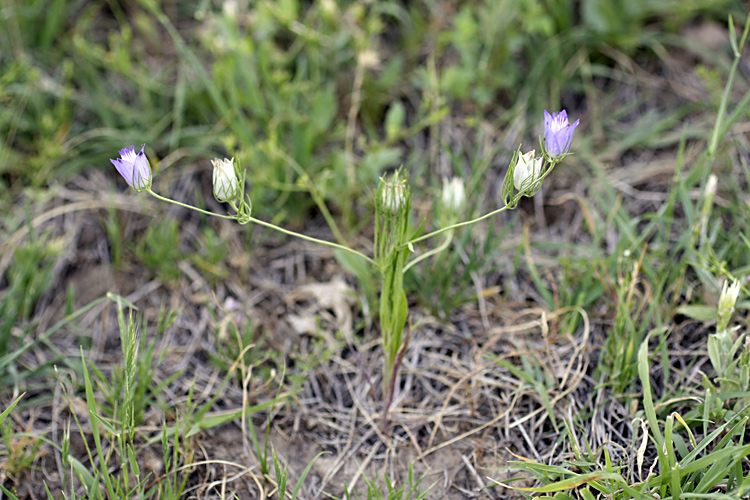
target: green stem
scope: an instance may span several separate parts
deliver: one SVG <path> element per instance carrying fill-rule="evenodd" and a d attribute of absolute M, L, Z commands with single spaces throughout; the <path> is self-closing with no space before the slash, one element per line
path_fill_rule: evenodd
<path fill-rule="evenodd" d="M 229 215 L 223 215 L 208 211 L 167 198 L 157 194 L 149 188 L 145 190 L 157 199 L 199 212 L 208 215 L 233 220 L 237 218 Z"/>
<path fill-rule="evenodd" d="M 447 248 L 451 242 L 453 238 L 452 232 L 447 235 L 447 236 L 441 245 L 417 257 L 405 266 L 403 270 L 404 273 L 409 269 L 421 261 L 431 256 L 441 252 Z"/>
<path fill-rule="evenodd" d="M 275 230 L 285 234 L 303 239 L 312 242 L 343 250 L 356 255 L 364 259 L 373 265 L 377 265 L 373 259 L 358 251 L 342 245 L 328 241 L 307 236 L 303 234 L 284 229 L 280 227 L 253 217 L 248 217 L 248 222 L 252 222 Z M 158 195 L 149 188 L 147 192 L 158 199 L 208 215 L 227 219 L 236 220 L 235 216 L 223 215 L 208 211 L 189 205 Z"/>
<path fill-rule="evenodd" d="M 518 192 L 515 196 L 511 196 L 512 201 L 504 206 L 477 218 L 448 226 L 432 232 L 404 243 L 404 245 L 411 245 L 438 235 L 447 231 L 473 224 L 493 216 L 503 211 L 516 206 L 519 199 L 523 196 L 529 196 L 528 192 Z M 540 183 L 551 173 L 555 166 L 568 156 L 570 153 L 565 154 L 549 161 L 549 167 L 543 170 L 545 173 L 534 181 Z M 547 161 L 545 155 L 545 161 Z"/>
<path fill-rule="evenodd" d="M 377 265 L 373 259 L 360 252 L 340 244 L 307 236 L 303 234 L 284 229 L 280 227 L 253 217 L 249 217 L 249 221 L 278 231 L 282 233 L 300 238 L 312 242 L 328 246 L 349 252 L 362 258 L 374 265 Z"/>
<path fill-rule="evenodd" d="M 298 176 L 305 179 L 305 187 L 312 197 L 316 205 L 325 219 L 335 238 L 340 243 L 346 242 L 333 217 L 327 207 L 324 200 L 307 173 L 299 163 L 291 157 L 282 151 L 272 148 L 271 152 L 284 160 L 295 170 Z"/>
<path fill-rule="evenodd" d="M 473 224 L 481 221 L 499 213 L 511 207 L 507 205 L 502 207 L 477 218 L 470 220 L 458 223 L 445 227 L 422 236 L 409 241 L 403 244 L 403 246 L 416 243 L 438 235 L 447 231 Z"/>

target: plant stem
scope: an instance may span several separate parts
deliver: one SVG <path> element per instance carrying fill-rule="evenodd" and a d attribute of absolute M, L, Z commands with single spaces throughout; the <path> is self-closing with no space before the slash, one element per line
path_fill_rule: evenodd
<path fill-rule="evenodd" d="M 403 244 L 404 246 L 422 241 L 438 235 L 445 232 L 461 227 L 473 224 L 481 221 L 499 213 L 511 207 L 507 205 L 502 207 L 477 218 L 454 224 L 437 230 L 422 236 L 409 241 Z"/>
<path fill-rule="evenodd" d="M 312 242 L 343 250 L 358 256 L 364 259 L 373 265 L 377 265 L 373 259 L 360 252 L 340 244 L 307 236 L 303 234 L 281 228 L 270 223 L 257 219 L 253 217 L 249 217 L 249 221 L 278 231 L 285 234 L 303 239 Z"/>
<path fill-rule="evenodd" d="M 312 242 L 343 250 L 358 256 L 364 259 L 373 265 L 377 265 L 373 259 L 360 252 L 345 246 L 332 242 L 308 236 L 303 234 L 288 230 L 253 217 L 249 216 L 246 221 L 270 228 L 285 234 L 303 239 Z M 145 190 L 157 199 L 190 209 L 208 215 L 227 219 L 236 220 L 237 216 L 223 215 L 208 211 L 167 198 L 157 194 L 150 189 Z"/>
<path fill-rule="evenodd" d="M 403 270 L 404 273 L 409 269 L 421 261 L 431 256 L 439 253 L 446 249 L 450 244 L 452 242 L 453 238 L 452 232 L 447 235 L 447 236 L 443 242 L 437 247 L 417 257 L 406 265 Z"/>
<path fill-rule="evenodd" d="M 293 158 L 282 151 L 272 148 L 271 153 L 278 156 L 290 165 L 301 178 L 305 179 L 305 186 L 327 223 L 332 232 L 335 239 L 341 244 L 345 243 L 346 241 L 338 227 L 335 220 L 328 209 L 323 198 L 317 189 L 307 173 L 301 165 Z"/>
<path fill-rule="evenodd" d="M 174 200 L 164 197 L 154 192 L 149 188 L 145 190 L 157 199 L 180 206 L 208 215 L 233 220 L 237 218 L 229 215 L 223 215 L 208 211 Z"/>

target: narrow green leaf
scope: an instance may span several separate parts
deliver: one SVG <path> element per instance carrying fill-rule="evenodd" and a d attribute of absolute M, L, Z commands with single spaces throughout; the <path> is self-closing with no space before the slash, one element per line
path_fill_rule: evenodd
<path fill-rule="evenodd" d="M 638 372 L 643 388 L 643 401 L 644 411 L 647 417 L 651 433 L 656 443 L 657 451 L 661 459 L 663 455 L 664 444 L 664 440 L 660 430 L 653 403 L 650 380 L 649 368 L 650 366 L 648 358 L 648 343 L 649 337 L 647 336 L 640 346 L 638 354 Z"/>
<path fill-rule="evenodd" d="M 733 54 L 735 57 L 739 57 L 740 55 L 736 37 L 736 31 L 731 13 L 728 18 L 729 39 Z"/>
<path fill-rule="evenodd" d="M 102 417 L 95 413 L 91 413 L 91 419 L 95 419 L 105 427 L 114 437 L 119 438 L 121 434 L 106 420 Z"/>
<path fill-rule="evenodd" d="M 625 480 L 618 474 L 603 472 L 593 472 L 579 475 L 551 484 L 540 487 L 522 488 L 517 488 L 521 491 L 541 493 L 546 493 L 572 489 L 595 481 L 610 480 L 617 482 L 619 484 L 627 484 Z"/>
<path fill-rule="evenodd" d="M 293 491 L 292 496 L 292 500 L 296 500 L 298 494 L 303 484 L 313 465 L 317 460 L 319 458 L 324 455 L 328 453 L 324 451 L 316 455 L 306 467 L 297 482 Z"/>
<path fill-rule="evenodd" d="M 87 491 L 99 491 L 99 485 L 98 481 L 94 475 L 90 472 L 89 468 L 84 465 L 75 457 L 71 456 L 70 459 L 71 465 L 86 488 Z"/>
<path fill-rule="evenodd" d="M 81 356 L 85 387 L 86 401 L 89 413 L 93 436 L 99 460 L 99 465 L 106 485 L 107 491 L 111 498 L 115 498 L 115 493 L 108 473 L 106 461 L 101 442 L 101 438 L 99 428 L 99 419 L 97 418 L 97 407 L 93 391 L 93 388 L 82 347 L 81 350 Z"/>
<path fill-rule="evenodd" d="M 125 446 L 127 447 L 128 457 L 130 464 L 131 469 L 136 477 L 140 477 L 140 470 L 137 461 L 134 449 L 130 443 Z"/>
<path fill-rule="evenodd" d="M 673 499 L 680 499 L 682 495 L 681 480 L 680 468 L 679 464 L 675 464 L 671 471 L 671 493 Z"/>
<path fill-rule="evenodd" d="M 0 424 L 2 424 L 10 413 L 20 400 L 25 394 L 25 392 L 16 398 L 1 414 L 0 412 Z"/>
<path fill-rule="evenodd" d="M 46 481 L 44 481 L 45 493 L 46 491 L 47 499 L 50 500 L 55 500 L 54 497 L 49 489 L 48 485 L 47 485 Z"/>
<path fill-rule="evenodd" d="M 14 494 L 7 489 L 1 484 L 0 485 L 0 490 L 6 495 L 7 495 L 10 500 L 20 500 Z"/>
<path fill-rule="evenodd" d="M 715 321 L 717 313 L 717 309 L 716 306 L 697 304 L 692 305 L 685 305 L 678 307 L 676 311 L 677 313 L 699 321 L 708 322 Z"/>

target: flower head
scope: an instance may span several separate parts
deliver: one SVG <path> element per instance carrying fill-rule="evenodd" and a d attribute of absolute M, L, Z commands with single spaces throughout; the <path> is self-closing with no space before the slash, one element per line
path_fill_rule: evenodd
<path fill-rule="evenodd" d="M 151 168 L 144 152 L 145 145 L 144 143 L 141 149 L 136 155 L 134 146 L 127 147 L 119 151 L 121 158 L 115 159 L 109 159 L 130 186 L 133 189 L 137 192 L 142 192 L 151 188 L 152 179 Z"/>
<path fill-rule="evenodd" d="M 380 183 L 376 201 L 378 212 L 389 217 L 393 217 L 398 216 L 407 203 L 408 188 L 406 179 L 402 177 L 399 171 L 396 171 L 390 178 L 382 177 Z"/>
<path fill-rule="evenodd" d="M 405 188 L 404 184 L 391 182 L 390 181 L 386 183 L 381 195 L 381 202 L 385 211 L 391 215 L 397 215 L 404 203 L 405 198 L 404 194 Z"/>
<path fill-rule="evenodd" d="M 215 198 L 220 202 L 234 202 L 239 201 L 240 194 L 239 191 L 239 183 L 233 162 L 234 158 L 230 160 L 217 158 L 212 161 L 213 168 L 213 190 Z"/>
<path fill-rule="evenodd" d="M 730 320 L 737 300 L 740 294 L 741 288 L 741 284 L 739 280 L 735 280 L 731 285 L 728 281 L 725 281 L 722 288 L 718 306 L 718 326 L 717 330 L 721 331 L 727 329 Z"/>
<path fill-rule="evenodd" d="M 520 192 L 530 188 L 540 175 L 542 166 L 542 158 L 535 158 L 535 150 L 532 150 L 524 154 L 518 155 L 518 160 L 515 166 L 513 179 L 515 188 Z"/>
<path fill-rule="evenodd" d="M 550 115 L 546 110 L 544 111 L 545 121 L 544 146 L 548 156 L 554 158 L 566 154 L 569 150 L 575 128 L 579 125 L 580 120 L 576 120 L 573 124 L 569 123 L 566 110 Z"/>
<path fill-rule="evenodd" d="M 459 177 L 454 177 L 449 180 L 444 178 L 442 192 L 442 208 L 448 212 L 457 214 L 461 212 L 465 204 L 465 188 L 463 180 Z"/>

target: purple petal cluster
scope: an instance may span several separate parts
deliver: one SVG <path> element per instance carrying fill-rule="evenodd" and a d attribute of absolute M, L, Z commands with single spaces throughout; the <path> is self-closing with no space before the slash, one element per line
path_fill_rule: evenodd
<path fill-rule="evenodd" d="M 109 159 L 126 181 L 136 192 L 141 192 L 150 188 L 152 179 L 151 168 L 144 152 L 145 143 L 137 154 L 133 146 L 127 147 L 119 151 L 121 158 L 115 159 Z"/>
<path fill-rule="evenodd" d="M 565 154 L 569 152 L 574 130 L 579 124 L 580 120 L 576 120 L 573 124 L 569 123 L 566 110 L 550 115 L 546 110 L 544 111 L 545 121 L 544 148 L 548 156 L 554 158 Z"/>

